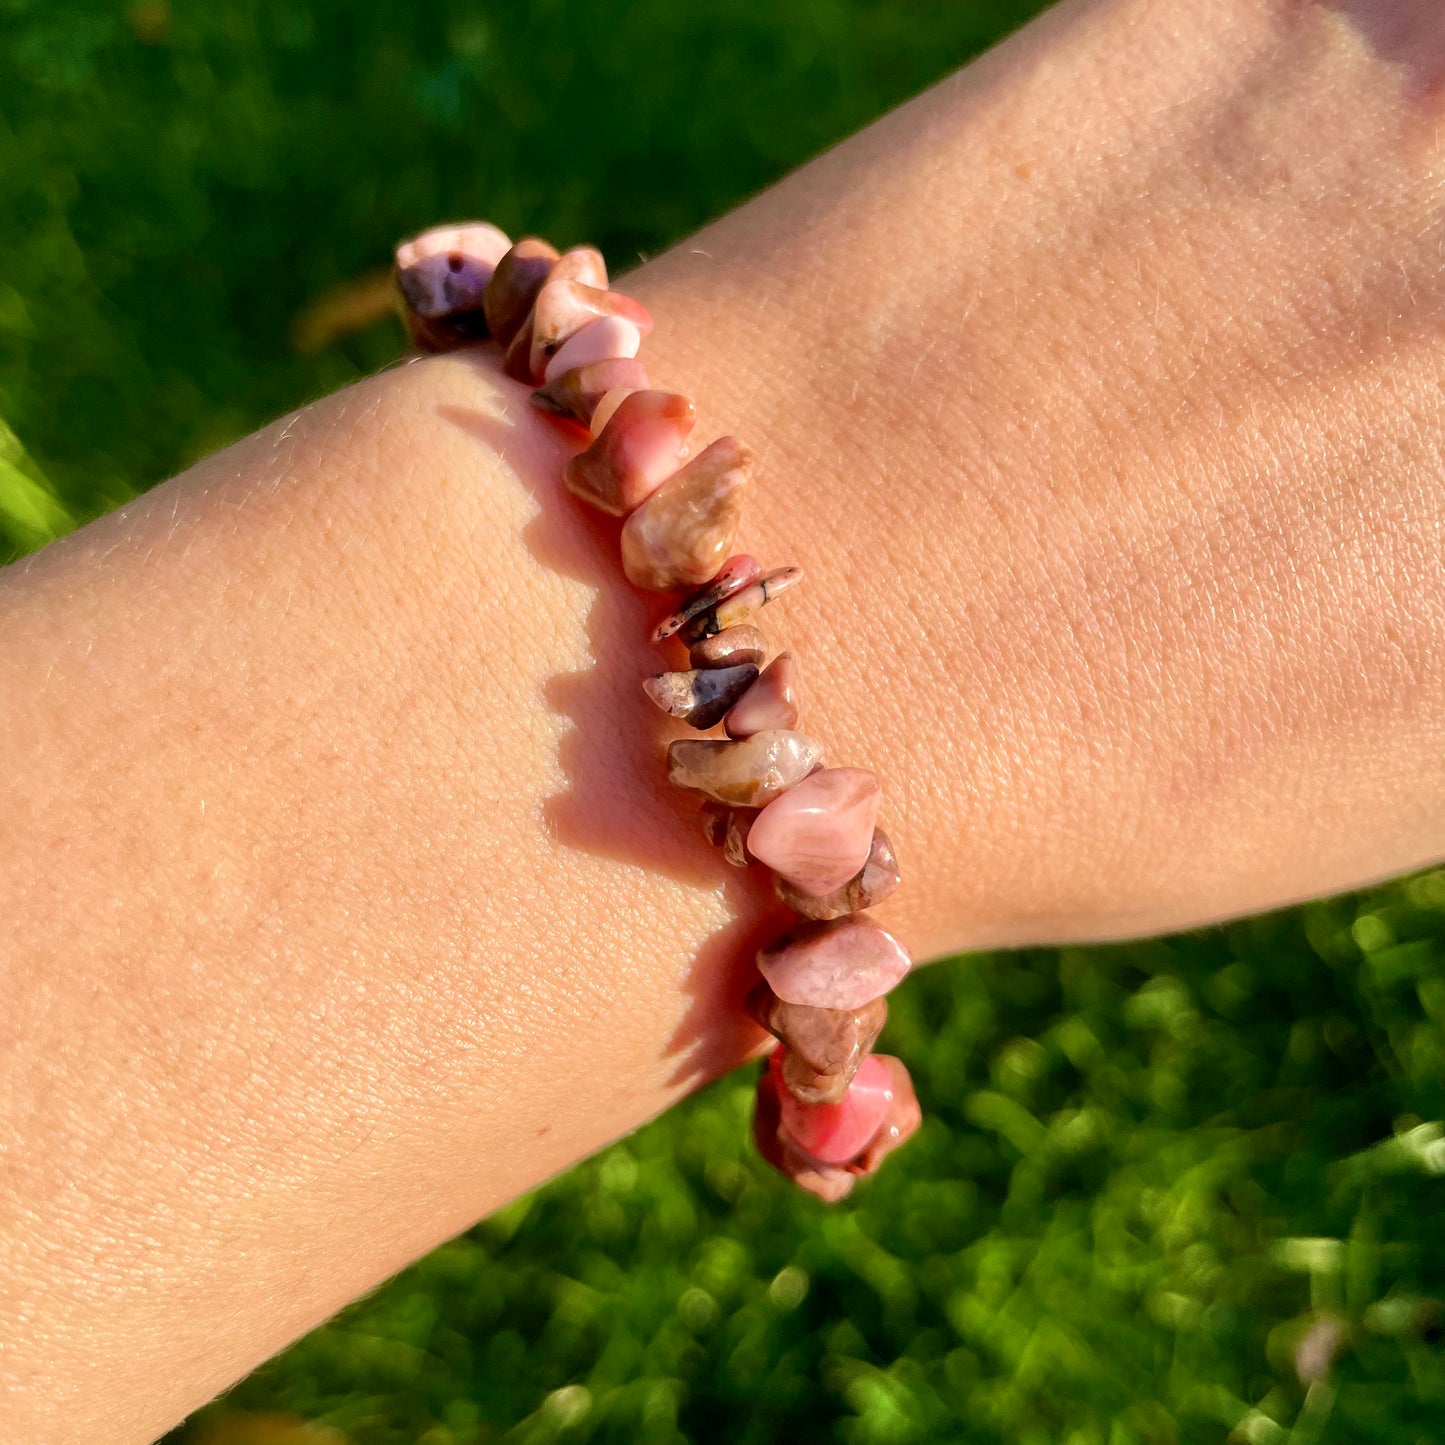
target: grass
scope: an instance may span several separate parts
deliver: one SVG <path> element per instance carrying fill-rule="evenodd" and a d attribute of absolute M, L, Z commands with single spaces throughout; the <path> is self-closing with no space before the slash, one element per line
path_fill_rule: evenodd
<path fill-rule="evenodd" d="M 348 1439 L 359 1445 L 471 1445 L 475 1442 L 1006 1442 L 1010 1445 L 1387 1445 L 1445 1441 L 1444 1273 L 1437 1220 L 1445 1142 L 1445 872 L 1352 896 L 1163 942 L 968 958 L 917 976 L 898 993 L 888 1045 L 911 1061 L 930 1116 L 919 1139 L 849 1205 L 831 1212 L 791 1193 L 755 1162 L 744 1142 L 749 1083 L 733 1078 L 444 1247 L 255 1373 L 177 1436 L 240 1445 Z M 31 549 L 284 410 L 391 360 L 401 339 L 390 321 L 324 345 L 303 344 L 316 299 L 376 272 L 395 236 L 438 218 L 478 214 L 626 256 L 654 251 L 948 71 L 1038 7 L 1026 0 L 795 0 L 373 3 L 0 1 L 0 549 Z"/>

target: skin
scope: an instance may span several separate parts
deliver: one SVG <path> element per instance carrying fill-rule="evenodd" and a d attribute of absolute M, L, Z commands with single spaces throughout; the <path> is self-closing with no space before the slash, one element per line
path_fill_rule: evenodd
<path fill-rule="evenodd" d="M 980 62 L 629 278 L 660 323 L 646 350 L 651 373 L 699 400 L 698 440 L 736 430 L 762 462 L 745 520 L 747 549 L 810 574 L 762 619 L 805 669 L 805 724 L 834 762 L 874 766 L 907 882 L 880 915 L 918 954 L 1171 930 L 1365 883 L 1445 856 L 1444 255 L 1445 29 L 1433 0 L 1102 0 L 1063 6 Z M 0 998 L 0 1410 L 15 1441 L 145 1441 L 364 1289 L 508 1199 L 644 1120 L 759 1045 L 740 1008 L 754 946 L 774 929 L 765 883 L 721 865 L 661 776 L 667 722 L 640 695 L 657 605 L 620 582 L 614 530 L 580 514 L 557 484 L 569 448 L 480 354 L 402 366 L 278 423 L 0 577 Z"/>

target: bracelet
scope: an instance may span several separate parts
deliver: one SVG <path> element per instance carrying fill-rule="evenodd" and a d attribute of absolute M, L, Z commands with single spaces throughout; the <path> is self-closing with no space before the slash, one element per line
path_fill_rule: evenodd
<path fill-rule="evenodd" d="M 731 866 L 771 868 L 777 899 L 798 916 L 792 927 L 756 955 L 760 979 L 746 998 L 748 1013 L 778 1041 L 760 1071 L 753 1132 L 761 1157 L 812 1194 L 835 1202 L 916 1131 L 922 1118 L 908 1072 L 900 1060 L 871 1052 L 887 1017 L 887 994 L 912 966 L 909 954 L 865 912 L 897 889 L 901 875 L 891 843 L 876 823 L 882 790 L 874 773 L 857 767 L 824 767 L 821 747 L 800 731 L 798 663 L 785 651 L 768 662 L 769 642 L 755 624 L 758 611 L 802 579 L 797 566 L 766 570 L 752 556 L 732 552 L 754 456 L 738 438 L 726 435 L 690 455 L 695 409 L 688 397 L 653 387 L 637 352 L 653 323 L 644 306 L 610 288 L 605 261 L 592 247 L 559 251 L 534 237 L 515 242 L 489 223 L 432 228 L 396 248 L 394 277 L 409 338 L 419 350 L 442 351 L 491 340 L 501 348 L 505 374 L 532 387 L 531 402 L 581 446 L 562 473 L 564 487 L 585 503 L 619 519 L 622 570 L 635 587 L 681 596 L 651 637 L 688 663 L 644 680 L 644 692 L 663 712 L 701 732 L 721 726 L 724 736 L 674 740 L 668 747 L 668 780 L 700 797 L 705 834 Z"/>

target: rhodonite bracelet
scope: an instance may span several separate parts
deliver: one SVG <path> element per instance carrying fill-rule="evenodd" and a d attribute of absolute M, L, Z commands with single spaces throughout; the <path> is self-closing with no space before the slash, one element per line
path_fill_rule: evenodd
<path fill-rule="evenodd" d="M 622 571 L 633 585 L 674 599 L 650 637 L 680 664 L 643 681 L 643 691 L 661 711 L 709 737 L 678 738 L 668 746 L 668 779 L 699 798 L 705 834 L 732 866 L 770 868 L 777 898 L 796 916 L 791 927 L 757 954 L 758 980 L 747 997 L 746 1009 L 777 1041 L 758 1079 L 754 1121 L 756 1145 L 765 1160 L 821 1199 L 838 1200 L 916 1130 L 921 1116 L 907 1070 L 898 1059 L 871 1052 L 887 1017 L 886 995 L 910 969 L 908 952 L 866 913 L 895 890 L 901 877 L 890 841 L 876 825 L 882 792 L 876 775 L 862 768 L 824 766 L 821 747 L 800 730 L 799 667 L 787 651 L 772 657 L 757 614 L 802 578 L 799 567 L 764 568 L 753 556 L 732 551 L 755 459 L 741 440 L 728 435 L 690 452 L 696 410 L 688 397 L 654 387 L 637 353 L 653 322 L 642 304 L 611 289 L 603 256 L 588 246 L 560 252 L 536 237 L 515 242 L 489 223 L 434 228 L 397 247 L 394 272 L 408 335 L 420 350 L 439 351 L 491 341 L 501 349 L 505 374 L 531 387 L 531 402 L 579 446 L 560 479 L 575 498 L 620 521 Z"/>

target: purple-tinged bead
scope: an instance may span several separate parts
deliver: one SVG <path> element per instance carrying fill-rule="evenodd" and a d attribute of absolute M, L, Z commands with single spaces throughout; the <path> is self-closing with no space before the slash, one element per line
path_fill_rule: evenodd
<path fill-rule="evenodd" d="M 645 693 L 661 710 L 699 730 L 715 726 L 739 697 L 749 688 L 759 674 L 755 665 L 743 665 L 729 668 L 664 672 L 648 678 L 642 683 Z"/>
<path fill-rule="evenodd" d="M 423 350 L 443 351 L 489 335 L 482 298 L 499 262 L 512 243 L 495 225 L 476 222 L 432 228 L 396 247 L 393 276 L 404 303 L 404 318 L 413 343 Z"/>

